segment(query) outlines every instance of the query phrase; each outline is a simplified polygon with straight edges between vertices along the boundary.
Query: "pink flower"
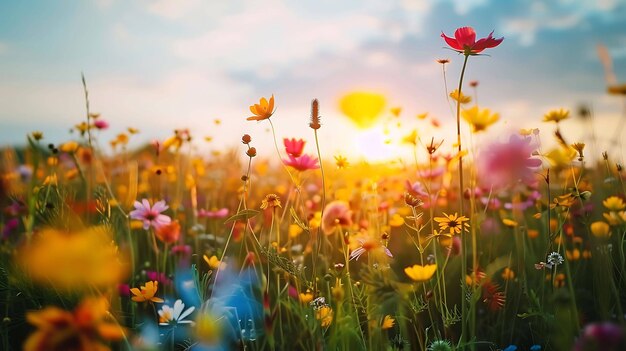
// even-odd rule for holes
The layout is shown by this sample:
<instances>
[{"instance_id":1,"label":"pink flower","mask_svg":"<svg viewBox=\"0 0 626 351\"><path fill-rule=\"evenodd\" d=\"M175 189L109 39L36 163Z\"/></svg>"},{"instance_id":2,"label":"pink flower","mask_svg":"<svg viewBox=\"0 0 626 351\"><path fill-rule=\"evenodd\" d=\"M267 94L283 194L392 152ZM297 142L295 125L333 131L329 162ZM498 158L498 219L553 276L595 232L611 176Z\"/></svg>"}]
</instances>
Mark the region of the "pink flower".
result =
<instances>
[{"instance_id":1,"label":"pink flower","mask_svg":"<svg viewBox=\"0 0 626 351\"><path fill-rule=\"evenodd\" d=\"M303 149L306 142L302 139L300 139L296 140L295 138L291 138L291 139L284 138L283 141L287 154L297 158L298 157L302 155Z\"/></svg>"},{"instance_id":2,"label":"pink flower","mask_svg":"<svg viewBox=\"0 0 626 351\"><path fill-rule=\"evenodd\" d=\"M532 185L536 182L534 168L541 166L541 160L530 157L535 148L531 143L531 138L522 138L516 135L512 135L507 143L495 143L489 146L481 155L478 159L479 178L487 187L504 188L521 182L528 185Z\"/></svg>"},{"instance_id":3,"label":"pink flower","mask_svg":"<svg viewBox=\"0 0 626 351\"><path fill-rule=\"evenodd\" d=\"M295 157L290 154L288 154L289 160L283 160L284 164L293 168L299 171L303 171L315 169L319 168L319 162L317 158L306 154L299 157Z\"/></svg>"},{"instance_id":4,"label":"pink flower","mask_svg":"<svg viewBox=\"0 0 626 351\"><path fill-rule=\"evenodd\" d=\"M97 119L94 123L94 125L97 129L102 130L106 129L109 127L109 123L104 120L100 119Z\"/></svg>"},{"instance_id":5,"label":"pink flower","mask_svg":"<svg viewBox=\"0 0 626 351\"><path fill-rule=\"evenodd\" d=\"M169 208L163 200L156 202L152 207L147 199L143 199L142 202L136 201L134 203L135 210L130 212L130 218L143 221L144 226L143 226L146 231L151 225L156 229L163 225L169 224L171 222L171 218L169 216L161 214L161 213Z\"/></svg>"},{"instance_id":6,"label":"pink flower","mask_svg":"<svg viewBox=\"0 0 626 351\"><path fill-rule=\"evenodd\" d=\"M428 197L428 194L425 189L423 185L418 181L412 184L409 180L405 180L405 187L407 192L411 194L412 196L420 198L424 197Z\"/></svg>"},{"instance_id":7,"label":"pink flower","mask_svg":"<svg viewBox=\"0 0 626 351\"><path fill-rule=\"evenodd\" d=\"M204 209L200 209L198 212L198 217L203 218L218 219L225 218L229 213L229 209L227 208L222 208L220 209L214 209L210 211Z\"/></svg>"},{"instance_id":8,"label":"pink flower","mask_svg":"<svg viewBox=\"0 0 626 351\"><path fill-rule=\"evenodd\" d=\"M337 226L352 226L352 212L349 207L348 203L341 201L333 201L326 206L322 219L321 228L324 233L328 235L333 233Z\"/></svg>"},{"instance_id":9,"label":"pink flower","mask_svg":"<svg viewBox=\"0 0 626 351\"><path fill-rule=\"evenodd\" d=\"M461 27L456 30L453 38L447 36L442 32L441 36L451 48L465 55L475 55L488 48L492 48L497 46L502 42L504 38L497 39L492 37L493 31L485 38L480 39L476 42L476 33L472 27Z\"/></svg>"}]
</instances>

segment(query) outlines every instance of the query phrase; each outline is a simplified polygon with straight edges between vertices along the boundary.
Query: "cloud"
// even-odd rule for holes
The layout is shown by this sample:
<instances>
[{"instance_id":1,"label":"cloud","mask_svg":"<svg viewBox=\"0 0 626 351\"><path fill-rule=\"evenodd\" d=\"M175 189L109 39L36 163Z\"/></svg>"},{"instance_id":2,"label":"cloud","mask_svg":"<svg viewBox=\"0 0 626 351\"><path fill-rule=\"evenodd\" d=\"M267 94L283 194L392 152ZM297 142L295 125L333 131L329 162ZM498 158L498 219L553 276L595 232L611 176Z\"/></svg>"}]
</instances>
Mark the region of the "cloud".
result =
<instances>
[{"instance_id":1,"label":"cloud","mask_svg":"<svg viewBox=\"0 0 626 351\"><path fill-rule=\"evenodd\" d=\"M526 11L518 11L525 15L510 17L504 20L503 27L503 34L517 37L521 45L526 46L533 45L536 37L539 33L545 31L561 31L583 26L587 20L597 17L607 17L611 16L611 12L619 5L615 0L592 1L560 0L553 2L535 2L530 5Z\"/></svg>"},{"instance_id":2,"label":"cloud","mask_svg":"<svg viewBox=\"0 0 626 351\"><path fill-rule=\"evenodd\" d=\"M197 37L181 39L174 44L174 53L180 57L193 62L204 62L234 70L242 70L271 69L275 66L289 66L310 57L324 53L350 52L367 40L374 40L381 35L382 21L372 16L357 13L319 21L315 19L297 15L294 11L279 3L269 7L258 2L241 12L221 18L216 27Z\"/></svg>"},{"instance_id":3,"label":"cloud","mask_svg":"<svg viewBox=\"0 0 626 351\"><path fill-rule=\"evenodd\" d=\"M487 2L487 0L450 0L453 4L455 12L459 15L465 15L475 8L478 7L485 5Z\"/></svg>"}]
</instances>

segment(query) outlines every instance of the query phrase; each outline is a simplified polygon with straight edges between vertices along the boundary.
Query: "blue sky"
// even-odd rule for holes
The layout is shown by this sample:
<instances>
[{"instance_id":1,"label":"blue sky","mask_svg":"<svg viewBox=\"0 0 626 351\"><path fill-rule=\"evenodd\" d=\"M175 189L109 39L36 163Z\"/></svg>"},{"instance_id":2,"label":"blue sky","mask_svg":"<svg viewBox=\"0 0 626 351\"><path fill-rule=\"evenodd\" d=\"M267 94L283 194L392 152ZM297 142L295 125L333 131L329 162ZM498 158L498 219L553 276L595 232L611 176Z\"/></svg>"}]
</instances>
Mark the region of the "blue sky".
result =
<instances>
[{"instance_id":1,"label":"blue sky","mask_svg":"<svg viewBox=\"0 0 626 351\"><path fill-rule=\"evenodd\" d=\"M504 43L483 57L471 57L467 80L479 80L479 103L502 114L496 134L520 127L538 127L548 134L551 128L539 121L550 108L563 107L574 110L583 102L593 106L598 133L613 130L621 113L621 99L606 95L603 69L596 55L596 45L603 42L612 54L616 76L626 82L626 2L617 0L583 1L568 0L542 1L449 0L353 1L320 0L314 1L93 0L77 1L24 1L0 2L0 139L2 144L24 143L28 131L43 130L49 142L61 142L72 136L66 131L84 117L84 105L80 75L84 71L89 85L92 110L99 112L112 126L100 137L104 142L130 126L141 129L140 140L168 137L174 128L190 128L198 140L211 135L215 141L201 148L217 149L225 145L236 144L242 133L249 133L262 145L270 145L266 123L246 122L248 107L262 96L275 95L278 109L273 119L279 136L311 138L311 131L306 126L310 99L320 98L325 125L320 131L326 152L355 154L360 150L356 139L346 137L346 131L357 132L336 107L340 95L356 89L385 93L390 107L403 106L402 123L407 132L416 126L424 139L432 136L453 140L453 119L445 99L441 67L434 60L449 57L448 84L456 86L462 58L446 48L440 37L441 30L451 35L457 27L470 25L483 37L493 30L496 37L505 36ZM565 125L573 141L585 138L586 133L577 120L569 120ZM424 111L442 122L441 129L428 128L413 116Z\"/></svg>"}]
</instances>

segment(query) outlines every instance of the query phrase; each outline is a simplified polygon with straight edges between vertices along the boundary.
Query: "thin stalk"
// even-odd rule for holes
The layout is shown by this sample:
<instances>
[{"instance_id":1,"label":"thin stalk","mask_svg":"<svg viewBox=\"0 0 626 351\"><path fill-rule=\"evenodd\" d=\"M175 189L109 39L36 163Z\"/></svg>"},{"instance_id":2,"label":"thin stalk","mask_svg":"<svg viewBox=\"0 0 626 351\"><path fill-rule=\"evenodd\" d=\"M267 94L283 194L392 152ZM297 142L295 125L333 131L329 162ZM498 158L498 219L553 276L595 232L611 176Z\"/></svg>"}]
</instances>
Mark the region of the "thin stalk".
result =
<instances>
[{"instance_id":1,"label":"thin stalk","mask_svg":"<svg viewBox=\"0 0 626 351\"><path fill-rule=\"evenodd\" d=\"M458 167L459 179L459 216L463 216L463 171L461 135L460 122L460 110L461 104L460 99L462 91L462 85L469 55L465 55L461 73L457 92L458 92L456 115L457 137L457 144L459 156L459 163ZM459 345L465 342L467 335L466 311L467 305L466 299L467 291L466 284L462 284L462 312L463 318L461 323L462 327L462 332L459 341ZM465 236L462 236L462 275L461 280L463 280L464 275L467 274L467 253Z\"/></svg>"}]
</instances>

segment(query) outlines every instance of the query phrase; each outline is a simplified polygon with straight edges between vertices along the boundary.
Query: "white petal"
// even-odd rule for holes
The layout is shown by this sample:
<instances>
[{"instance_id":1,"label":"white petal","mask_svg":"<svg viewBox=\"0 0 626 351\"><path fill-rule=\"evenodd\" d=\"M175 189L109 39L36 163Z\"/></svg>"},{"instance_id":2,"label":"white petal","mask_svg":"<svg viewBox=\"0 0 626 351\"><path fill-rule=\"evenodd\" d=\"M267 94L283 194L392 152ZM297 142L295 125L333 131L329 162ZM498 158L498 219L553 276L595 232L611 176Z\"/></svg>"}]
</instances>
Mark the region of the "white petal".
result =
<instances>
[{"instance_id":1,"label":"white petal","mask_svg":"<svg viewBox=\"0 0 626 351\"><path fill-rule=\"evenodd\" d=\"M195 307L193 306L189 308L180 315L178 319L180 323L181 322L189 322L187 321L180 321L182 320L186 317L190 315L195 309Z\"/></svg>"},{"instance_id":2,"label":"white petal","mask_svg":"<svg viewBox=\"0 0 626 351\"><path fill-rule=\"evenodd\" d=\"M184 304L181 299L177 299L175 302L173 310L173 314L172 316L173 320L178 320L180 315L184 308Z\"/></svg>"}]
</instances>

